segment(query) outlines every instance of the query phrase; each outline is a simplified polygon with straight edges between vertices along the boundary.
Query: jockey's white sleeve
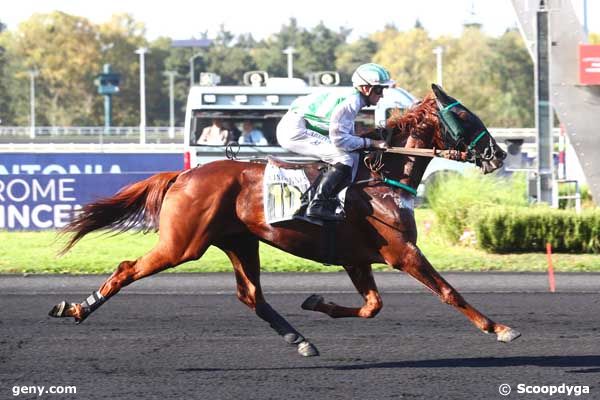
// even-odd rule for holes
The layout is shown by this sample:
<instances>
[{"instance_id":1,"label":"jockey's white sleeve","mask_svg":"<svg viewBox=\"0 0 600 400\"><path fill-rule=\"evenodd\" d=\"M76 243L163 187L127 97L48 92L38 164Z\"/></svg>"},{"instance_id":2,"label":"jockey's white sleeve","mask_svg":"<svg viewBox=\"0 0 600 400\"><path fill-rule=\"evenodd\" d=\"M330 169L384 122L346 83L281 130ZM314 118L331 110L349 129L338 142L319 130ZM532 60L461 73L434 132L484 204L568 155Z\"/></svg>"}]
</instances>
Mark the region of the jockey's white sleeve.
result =
<instances>
[{"instance_id":1,"label":"jockey's white sleeve","mask_svg":"<svg viewBox=\"0 0 600 400\"><path fill-rule=\"evenodd\" d=\"M333 144L340 149L344 151L349 152L364 148L367 141L363 140L361 137L355 136L354 127L356 117L362 108L367 105L360 93L354 95L350 96L333 110L330 120L329 132L329 136Z\"/></svg>"}]
</instances>

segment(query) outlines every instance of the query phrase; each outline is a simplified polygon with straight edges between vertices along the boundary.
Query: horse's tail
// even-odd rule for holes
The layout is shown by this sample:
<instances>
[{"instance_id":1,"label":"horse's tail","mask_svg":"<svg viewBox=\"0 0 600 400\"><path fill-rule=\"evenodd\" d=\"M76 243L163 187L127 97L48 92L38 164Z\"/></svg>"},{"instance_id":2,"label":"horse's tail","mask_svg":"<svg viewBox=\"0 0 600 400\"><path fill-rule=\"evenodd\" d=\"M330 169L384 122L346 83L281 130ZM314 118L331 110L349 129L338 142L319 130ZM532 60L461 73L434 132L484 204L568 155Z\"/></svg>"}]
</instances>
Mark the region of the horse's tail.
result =
<instances>
[{"instance_id":1,"label":"horse's tail","mask_svg":"<svg viewBox=\"0 0 600 400\"><path fill-rule=\"evenodd\" d=\"M158 221L161 208L167 190L181 173L181 171L175 172L165 172L154 175L146 179L129 185L125 187L112 197L103 198L84 206L66 226L62 228L61 233L74 233L60 253L64 254L82 238L89 233L104 228L121 233L140 225L147 231L153 228L158 230Z\"/></svg>"}]
</instances>

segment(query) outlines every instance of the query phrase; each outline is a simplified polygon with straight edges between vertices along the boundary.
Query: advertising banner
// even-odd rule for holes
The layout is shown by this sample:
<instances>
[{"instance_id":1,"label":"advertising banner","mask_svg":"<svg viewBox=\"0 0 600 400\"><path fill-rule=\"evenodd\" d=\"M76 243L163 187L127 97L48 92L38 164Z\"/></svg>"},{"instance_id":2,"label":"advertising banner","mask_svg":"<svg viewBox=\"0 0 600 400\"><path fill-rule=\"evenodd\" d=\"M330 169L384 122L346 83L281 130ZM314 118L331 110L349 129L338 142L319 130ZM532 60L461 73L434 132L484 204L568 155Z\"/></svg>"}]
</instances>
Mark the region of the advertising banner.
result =
<instances>
[{"instance_id":1,"label":"advertising banner","mask_svg":"<svg viewBox=\"0 0 600 400\"><path fill-rule=\"evenodd\" d=\"M24 154L20 153L2 153L0 157L0 229L15 230L32 230L60 228L68 223L71 213L85 204L103 197L111 196L127 185L146 178L158 172L172 170L181 170L183 157L179 154L128 154L100 153L87 154L55 153Z\"/></svg>"},{"instance_id":2,"label":"advertising banner","mask_svg":"<svg viewBox=\"0 0 600 400\"><path fill-rule=\"evenodd\" d=\"M579 44L579 72L580 84L585 85L600 85L600 45L584 44Z\"/></svg>"}]
</instances>

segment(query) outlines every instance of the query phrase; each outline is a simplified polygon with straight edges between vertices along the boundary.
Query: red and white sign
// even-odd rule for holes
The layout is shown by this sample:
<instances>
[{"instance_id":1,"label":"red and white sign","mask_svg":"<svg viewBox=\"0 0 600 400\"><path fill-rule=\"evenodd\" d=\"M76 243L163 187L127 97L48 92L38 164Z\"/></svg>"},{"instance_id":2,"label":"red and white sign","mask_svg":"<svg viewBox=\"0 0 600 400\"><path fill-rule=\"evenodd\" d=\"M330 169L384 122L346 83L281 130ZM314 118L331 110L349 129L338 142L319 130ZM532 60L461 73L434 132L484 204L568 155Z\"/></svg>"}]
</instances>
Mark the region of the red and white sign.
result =
<instances>
[{"instance_id":1,"label":"red and white sign","mask_svg":"<svg viewBox=\"0 0 600 400\"><path fill-rule=\"evenodd\" d=\"M600 45L580 44L579 47L579 80L581 85L600 85Z\"/></svg>"}]
</instances>

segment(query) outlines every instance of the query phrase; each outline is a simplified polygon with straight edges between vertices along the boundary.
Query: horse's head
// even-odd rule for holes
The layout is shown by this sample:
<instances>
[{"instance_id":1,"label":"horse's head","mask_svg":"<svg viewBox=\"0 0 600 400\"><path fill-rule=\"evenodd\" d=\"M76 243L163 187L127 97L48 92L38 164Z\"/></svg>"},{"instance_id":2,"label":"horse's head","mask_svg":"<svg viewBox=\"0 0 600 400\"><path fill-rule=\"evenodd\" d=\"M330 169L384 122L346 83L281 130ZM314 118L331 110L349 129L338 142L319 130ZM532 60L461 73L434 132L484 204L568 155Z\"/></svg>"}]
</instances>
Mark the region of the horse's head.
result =
<instances>
[{"instance_id":1,"label":"horse's head","mask_svg":"<svg viewBox=\"0 0 600 400\"><path fill-rule=\"evenodd\" d=\"M467 161L474 163L482 169L485 174L489 173L501 167L506 156L506 152L501 149L491 135L482 121L472 112L461 103L444 92L438 85L432 84L432 88L437 102L438 110L437 114L441 124L441 131L443 140L446 148L467 152Z\"/></svg>"}]
</instances>

